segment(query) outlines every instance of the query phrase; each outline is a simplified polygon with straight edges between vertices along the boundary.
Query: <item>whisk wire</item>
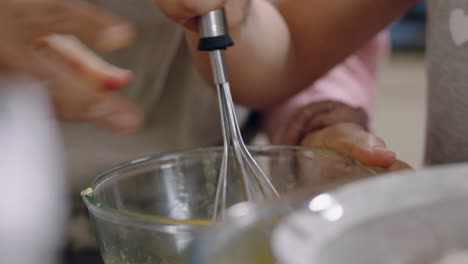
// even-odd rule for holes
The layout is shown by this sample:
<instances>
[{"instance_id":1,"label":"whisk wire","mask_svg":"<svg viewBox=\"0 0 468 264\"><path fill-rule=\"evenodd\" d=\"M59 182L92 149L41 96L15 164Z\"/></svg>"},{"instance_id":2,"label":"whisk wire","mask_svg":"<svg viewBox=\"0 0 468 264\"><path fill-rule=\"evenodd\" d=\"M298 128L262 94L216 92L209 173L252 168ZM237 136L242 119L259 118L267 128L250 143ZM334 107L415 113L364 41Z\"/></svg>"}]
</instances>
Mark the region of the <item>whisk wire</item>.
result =
<instances>
[{"instance_id":1,"label":"whisk wire","mask_svg":"<svg viewBox=\"0 0 468 264\"><path fill-rule=\"evenodd\" d=\"M264 173L246 147L242 137L238 122L227 76L225 69L224 56L223 51L217 50L209 53L210 55L214 70L218 93L218 98L220 107L222 126L224 144L223 145L223 156L215 198L213 219L215 220L219 217L224 217L227 203L226 199L228 183L230 175L231 168L235 168L239 175L242 190L244 190L246 199L255 201L278 197L279 195L269 178ZM232 157L230 154L231 146L232 148Z\"/></svg>"},{"instance_id":2,"label":"whisk wire","mask_svg":"<svg viewBox=\"0 0 468 264\"><path fill-rule=\"evenodd\" d=\"M219 213L218 210L221 209L221 217L225 216L226 201L227 183L227 177L229 166L229 148L231 139L229 125L227 117L224 113L226 112L226 105L224 101L223 92L223 87L220 85L218 85L218 94L219 106L221 114L222 127L223 137L223 153L218 182L216 190L214 207L213 218L214 221L217 218ZM219 204L221 200L221 205Z\"/></svg>"},{"instance_id":3,"label":"whisk wire","mask_svg":"<svg viewBox=\"0 0 468 264\"><path fill-rule=\"evenodd\" d=\"M257 183L261 185L260 191L255 193L262 192L264 197L279 197L279 194L269 178L265 174L248 150L243 140L235 112L233 110L234 106L231 93L228 85L226 85L223 90L226 96L226 103L230 106L227 109L231 117L231 128L234 129L230 131L235 133L232 135L234 143L239 143L234 148L240 150L237 155L243 159L241 160L251 161L253 162L247 162L247 164L253 172L252 174L255 176ZM245 168L242 168L242 172L246 172Z\"/></svg>"},{"instance_id":4,"label":"whisk wire","mask_svg":"<svg viewBox=\"0 0 468 264\"><path fill-rule=\"evenodd\" d=\"M248 165L250 168L250 164L249 160L246 160L243 151L243 146L245 147L240 131L238 124L237 117L234 108L232 97L230 91L230 87L228 83L223 85L221 92L223 103L225 105L225 109L228 116L229 124L229 129L231 137L230 141L233 147L234 159L239 168L238 169L239 175L243 180L243 184L242 188L246 191L246 200L258 200L257 196L259 192L255 187L255 183L253 182L251 177L249 177L249 173L246 173Z\"/></svg>"}]
</instances>

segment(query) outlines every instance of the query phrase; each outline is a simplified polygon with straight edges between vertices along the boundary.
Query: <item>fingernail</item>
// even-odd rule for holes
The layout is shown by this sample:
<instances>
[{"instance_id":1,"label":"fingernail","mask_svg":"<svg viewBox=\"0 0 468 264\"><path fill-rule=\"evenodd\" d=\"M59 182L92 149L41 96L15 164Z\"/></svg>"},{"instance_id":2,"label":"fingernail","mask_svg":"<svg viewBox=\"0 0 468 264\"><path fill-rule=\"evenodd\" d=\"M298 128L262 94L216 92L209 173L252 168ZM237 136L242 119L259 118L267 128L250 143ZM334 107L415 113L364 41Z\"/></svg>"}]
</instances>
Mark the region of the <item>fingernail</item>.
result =
<instances>
[{"instance_id":1,"label":"fingernail","mask_svg":"<svg viewBox=\"0 0 468 264\"><path fill-rule=\"evenodd\" d=\"M105 81L104 82L103 86L105 90L112 91L114 91L122 89L124 85L122 81L118 78L114 77L110 77Z\"/></svg>"},{"instance_id":2,"label":"fingernail","mask_svg":"<svg viewBox=\"0 0 468 264\"><path fill-rule=\"evenodd\" d=\"M391 159L395 159L396 157L396 153L390 150L383 146L374 146L372 149L372 151L377 152L381 152L381 155L384 155L386 158Z\"/></svg>"},{"instance_id":3,"label":"fingernail","mask_svg":"<svg viewBox=\"0 0 468 264\"><path fill-rule=\"evenodd\" d=\"M378 145L377 146L373 146L372 149L372 151L384 151L386 152L391 151L386 148L386 147Z\"/></svg>"},{"instance_id":4,"label":"fingernail","mask_svg":"<svg viewBox=\"0 0 468 264\"><path fill-rule=\"evenodd\" d=\"M122 112L124 113L119 113L113 114L106 118L110 125L118 129L131 129L136 127L139 123L139 119L135 114L127 112Z\"/></svg>"},{"instance_id":5,"label":"fingernail","mask_svg":"<svg viewBox=\"0 0 468 264\"><path fill-rule=\"evenodd\" d=\"M107 29L101 32L99 36L98 43L99 47L105 50L112 50L124 47L126 45L132 40L134 34L131 26L127 25L117 25L119 26L114 26Z\"/></svg>"},{"instance_id":6,"label":"fingernail","mask_svg":"<svg viewBox=\"0 0 468 264\"><path fill-rule=\"evenodd\" d=\"M88 109L87 117L94 119L98 119L110 114L111 108L111 107L108 103L104 102L101 102L90 106Z\"/></svg>"}]
</instances>

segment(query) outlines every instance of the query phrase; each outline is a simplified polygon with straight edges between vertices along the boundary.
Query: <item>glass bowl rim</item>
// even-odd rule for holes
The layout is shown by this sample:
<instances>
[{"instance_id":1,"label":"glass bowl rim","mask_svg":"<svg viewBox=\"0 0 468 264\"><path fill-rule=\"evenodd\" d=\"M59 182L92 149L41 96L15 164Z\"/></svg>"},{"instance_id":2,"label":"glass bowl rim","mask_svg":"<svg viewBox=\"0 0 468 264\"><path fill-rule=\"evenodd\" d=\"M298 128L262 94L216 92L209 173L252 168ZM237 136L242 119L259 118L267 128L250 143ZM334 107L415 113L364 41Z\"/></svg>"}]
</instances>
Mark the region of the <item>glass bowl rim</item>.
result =
<instances>
[{"instance_id":1,"label":"glass bowl rim","mask_svg":"<svg viewBox=\"0 0 468 264\"><path fill-rule=\"evenodd\" d=\"M200 148L171 152L165 152L146 156L122 163L112 167L98 174L85 184L81 192L82 199L90 213L95 217L101 218L114 223L123 224L137 225L143 228L147 228L156 224L168 226L173 226L178 228L189 227L194 225L207 226L211 225L212 221L202 220L180 220L158 216L121 210L105 204L97 199L94 194L94 189L98 183L102 183L108 177L121 170L146 163L157 161L164 162L179 157L187 157L194 156L206 153L222 152L223 147L215 147ZM341 155L346 158L350 158L334 151L322 148L312 148L300 146L276 145L254 145L247 148L251 151L256 152L279 151L284 150L295 151L303 153L309 153L311 158L317 155L318 150L326 151L335 155Z\"/></svg>"}]
</instances>

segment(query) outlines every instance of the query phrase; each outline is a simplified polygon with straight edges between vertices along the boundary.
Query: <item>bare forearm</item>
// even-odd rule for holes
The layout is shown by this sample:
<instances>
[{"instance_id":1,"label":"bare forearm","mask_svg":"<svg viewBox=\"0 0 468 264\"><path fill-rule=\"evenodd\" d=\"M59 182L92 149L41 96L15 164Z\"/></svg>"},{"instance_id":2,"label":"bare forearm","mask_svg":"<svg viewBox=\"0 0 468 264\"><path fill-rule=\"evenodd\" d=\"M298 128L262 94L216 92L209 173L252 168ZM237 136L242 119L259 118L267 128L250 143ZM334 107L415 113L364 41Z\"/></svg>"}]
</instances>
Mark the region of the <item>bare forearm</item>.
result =
<instances>
[{"instance_id":1,"label":"bare forearm","mask_svg":"<svg viewBox=\"0 0 468 264\"><path fill-rule=\"evenodd\" d=\"M277 3L278 8L289 26L291 38L290 56L294 57L294 84L291 88L293 93L318 78L336 64L355 51L368 41L387 25L419 1L415 0L367 0L353 1L331 0L324 1L308 0L282 0Z\"/></svg>"},{"instance_id":2,"label":"bare forearm","mask_svg":"<svg viewBox=\"0 0 468 264\"><path fill-rule=\"evenodd\" d=\"M277 96L275 93L275 98L267 98L270 96L266 87L276 80L283 81L287 79L288 72L287 71L289 62L288 51L290 47L289 31L284 20L279 12L272 3L266 0L253 0L251 4L244 22L240 25L230 30L230 34L236 45L227 49L225 55L226 55L232 90L233 95L236 101L248 106L258 108L264 105L259 102L259 98L265 97L266 101L277 101ZM212 83L211 79L212 75L207 52L197 52L198 34L190 31L187 31L190 46L198 68L209 83ZM272 73L276 74L275 78L272 78Z\"/></svg>"},{"instance_id":3,"label":"bare forearm","mask_svg":"<svg viewBox=\"0 0 468 264\"><path fill-rule=\"evenodd\" d=\"M353 1L331 0L324 1L312 0L283 0L272 3L265 0L253 0L245 22L230 32L237 44L226 52L234 97L240 103L255 108L264 108L277 103L296 93L317 79L347 56L359 48L385 26L418 1L414 0L367 0ZM188 33L195 60L200 70L209 82L211 75L207 54L194 50L199 37L194 33Z\"/></svg>"}]
</instances>

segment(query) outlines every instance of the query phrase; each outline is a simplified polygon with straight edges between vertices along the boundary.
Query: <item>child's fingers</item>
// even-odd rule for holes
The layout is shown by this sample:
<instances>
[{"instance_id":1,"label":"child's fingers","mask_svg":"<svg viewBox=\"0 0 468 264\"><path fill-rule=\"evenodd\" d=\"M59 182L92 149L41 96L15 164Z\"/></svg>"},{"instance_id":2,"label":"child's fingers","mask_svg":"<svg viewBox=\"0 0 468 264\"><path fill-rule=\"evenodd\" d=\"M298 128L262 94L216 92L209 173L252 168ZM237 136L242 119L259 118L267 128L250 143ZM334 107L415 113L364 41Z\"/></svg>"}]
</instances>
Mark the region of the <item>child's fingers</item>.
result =
<instances>
[{"instance_id":1,"label":"child's fingers","mask_svg":"<svg viewBox=\"0 0 468 264\"><path fill-rule=\"evenodd\" d=\"M394 162L388 169L389 172L392 172L405 170L409 170L413 169L406 163L402 161L398 160Z\"/></svg>"},{"instance_id":2,"label":"child's fingers","mask_svg":"<svg viewBox=\"0 0 468 264\"><path fill-rule=\"evenodd\" d=\"M361 126L351 123L340 123L307 135L302 142L302 145L310 147L328 148L336 150L349 156L359 161L365 165L372 166L379 166L387 168L395 162L396 158L395 153L387 149L384 142L379 138L365 131Z\"/></svg>"},{"instance_id":3,"label":"child's fingers","mask_svg":"<svg viewBox=\"0 0 468 264\"><path fill-rule=\"evenodd\" d=\"M305 129L311 118L312 120L315 116L320 115L327 113L333 109L333 105L329 102L320 102L311 104L299 110L290 120L287 125L281 141L282 144L292 145L299 144L305 132Z\"/></svg>"}]
</instances>

